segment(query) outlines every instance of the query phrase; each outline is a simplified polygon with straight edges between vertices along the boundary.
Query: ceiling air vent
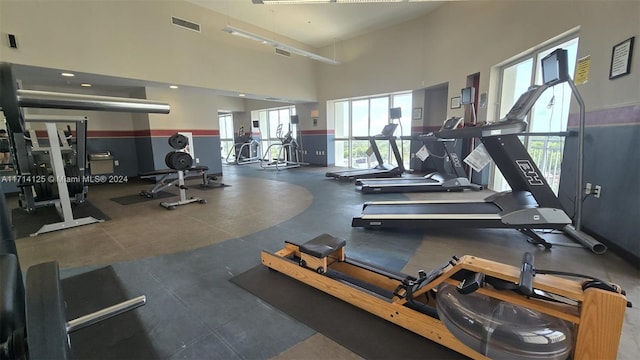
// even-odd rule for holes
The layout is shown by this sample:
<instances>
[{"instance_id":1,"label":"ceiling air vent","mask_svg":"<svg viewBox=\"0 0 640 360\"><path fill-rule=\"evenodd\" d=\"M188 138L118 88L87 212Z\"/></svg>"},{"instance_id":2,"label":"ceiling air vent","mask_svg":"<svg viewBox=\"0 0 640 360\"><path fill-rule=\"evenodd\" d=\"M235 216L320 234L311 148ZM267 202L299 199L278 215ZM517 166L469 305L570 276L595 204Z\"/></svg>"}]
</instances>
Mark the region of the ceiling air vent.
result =
<instances>
[{"instance_id":1,"label":"ceiling air vent","mask_svg":"<svg viewBox=\"0 0 640 360\"><path fill-rule=\"evenodd\" d=\"M172 20L172 24L195 31L200 32L200 24L195 23L175 17L172 17L171 20Z\"/></svg>"},{"instance_id":2,"label":"ceiling air vent","mask_svg":"<svg viewBox=\"0 0 640 360\"><path fill-rule=\"evenodd\" d=\"M290 52L276 47L275 49L275 53L283 56L290 57L291 57L291 53Z\"/></svg>"}]
</instances>

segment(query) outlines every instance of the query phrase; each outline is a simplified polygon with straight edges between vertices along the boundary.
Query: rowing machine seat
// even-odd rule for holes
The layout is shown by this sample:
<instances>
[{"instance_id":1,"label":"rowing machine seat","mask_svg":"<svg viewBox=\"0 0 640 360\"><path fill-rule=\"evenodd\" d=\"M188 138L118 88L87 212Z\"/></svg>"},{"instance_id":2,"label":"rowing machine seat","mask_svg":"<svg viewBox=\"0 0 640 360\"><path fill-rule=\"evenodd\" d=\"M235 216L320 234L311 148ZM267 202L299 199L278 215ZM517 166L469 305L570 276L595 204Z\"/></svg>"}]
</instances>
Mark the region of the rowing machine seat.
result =
<instances>
[{"instance_id":1,"label":"rowing machine seat","mask_svg":"<svg viewBox=\"0 0 640 360\"><path fill-rule=\"evenodd\" d=\"M346 240L338 238L328 234L322 234L310 240L299 246L300 252L310 255L317 258L323 258L328 256L333 253L342 248L346 245Z\"/></svg>"}]
</instances>

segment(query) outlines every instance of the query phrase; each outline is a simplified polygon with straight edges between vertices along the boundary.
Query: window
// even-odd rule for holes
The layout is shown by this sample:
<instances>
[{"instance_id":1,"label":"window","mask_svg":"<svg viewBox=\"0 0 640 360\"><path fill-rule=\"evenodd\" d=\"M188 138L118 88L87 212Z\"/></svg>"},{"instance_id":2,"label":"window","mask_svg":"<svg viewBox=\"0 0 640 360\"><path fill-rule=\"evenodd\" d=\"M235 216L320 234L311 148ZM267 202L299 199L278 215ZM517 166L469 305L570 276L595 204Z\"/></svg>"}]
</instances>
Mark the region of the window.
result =
<instances>
[{"instance_id":1,"label":"window","mask_svg":"<svg viewBox=\"0 0 640 360\"><path fill-rule=\"evenodd\" d=\"M233 125L233 118L232 114L228 113L221 113L218 115L219 119L220 134L221 148L221 156L224 160L233 148L235 131Z\"/></svg>"},{"instance_id":2,"label":"window","mask_svg":"<svg viewBox=\"0 0 640 360\"><path fill-rule=\"evenodd\" d=\"M505 116L517 99L530 85L543 83L540 65L541 59L557 48L563 48L567 50L568 54L569 74L574 73L577 55L578 37L548 44L506 65L501 68L501 79L499 113L500 118ZM555 132L566 131L571 97L571 89L565 82L547 89L540 97L531 111L527 120L529 132ZM561 136L523 136L521 138L531 156L556 194L559 186L561 164L565 139ZM492 166L492 179L489 186L492 190L501 191L509 190L509 186L504 179L496 166Z\"/></svg>"},{"instance_id":3,"label":"window","mask_svg":"<svg viewBox=\"0 0 640 360\"><path fill-rule=\"evenodd\" d=\"M402 107L402 116L399 127L394 134L398 138L403 135L409 136L411 132L411 107L412 95L410 92L355 99L333 101L335 126L335 165L356 168L370 168L377 165L377 161L368 151L370 145L368 140L358 140L357 137L367 137L381 133L384 126L391 122L388 111L392 107ZM388 142L379 142L378 146L385 163L397 165ZM408 167L410 147L404 145L402 139L397 143L401 148L404 164Z\"/></svg>"},{"instance_id":4,"label":"window","mask_svg":"<svg viewBox=\"0 0 640 360\"><path fill-rule=\"evenodd\" d=\"M259 120L260 128L260 147L265 150L272 144L280 144L283 137L290 131L292 132L294 138L297 138L297 125L289 123L291 115L296 115L295 106L288 106L288 107L268 109L264 110L252 111L251 118ZM270 150L271 154L262 154L269 158L274 158L278 156L279 148L274 146Z\"/></svg>"}]
</instances>

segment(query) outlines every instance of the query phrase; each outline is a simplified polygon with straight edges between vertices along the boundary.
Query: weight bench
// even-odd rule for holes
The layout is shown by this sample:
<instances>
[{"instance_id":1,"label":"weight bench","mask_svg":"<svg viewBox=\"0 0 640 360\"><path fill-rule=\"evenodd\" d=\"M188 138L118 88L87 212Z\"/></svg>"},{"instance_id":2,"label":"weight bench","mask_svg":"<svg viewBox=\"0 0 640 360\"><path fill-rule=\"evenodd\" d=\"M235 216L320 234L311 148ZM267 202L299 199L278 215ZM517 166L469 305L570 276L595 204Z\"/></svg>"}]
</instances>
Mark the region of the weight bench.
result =
<instances>
[{"instance_id":1,"label":"weight bench","mask_svg":"<svg viewBox=\"0 0 640 360\"><path fill-rule=\"evenodd\" d=\"M159 205L173 211L178 206L197 202L204 205L208 202L204 199L194 197L186 198L186 191L188 188L184 183L185 179L190 179L202 177L202 182L200 186L210 186L211 179L208 173L208 167L204 166L198 166L185 170L166 169L143 173L138 176L142 179L161 176L151 190L142 190L139 195L151 198L156 197L161 190L174 186L180 188L180 200L176 202L163 202ZM196 173L196 175L186 177L188 173ZM179 176L176 178L171 178L175 174Z\"/></svg>"}]
</instances>

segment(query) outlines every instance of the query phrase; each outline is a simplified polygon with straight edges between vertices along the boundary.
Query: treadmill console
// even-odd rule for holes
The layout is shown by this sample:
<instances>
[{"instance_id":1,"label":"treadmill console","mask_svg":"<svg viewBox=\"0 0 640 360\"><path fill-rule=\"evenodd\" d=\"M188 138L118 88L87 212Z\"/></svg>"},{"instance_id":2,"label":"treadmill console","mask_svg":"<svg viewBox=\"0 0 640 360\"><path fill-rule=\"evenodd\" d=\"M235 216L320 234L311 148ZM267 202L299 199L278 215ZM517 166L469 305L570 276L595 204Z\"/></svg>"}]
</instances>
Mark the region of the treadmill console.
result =
<instances>
[{"instance_id":1,"label":"treadmill console","mask_svg":"<svg viewBox=\"0 0 640 360\"><path fill-rule=\"evenodd\" d=\"M549 86L547 85L532 85L526 92L521 95L513 106L504 118L500 120L500 122L507 121L523 121L540 96Z\"/></svg>"},{"instance_id":2,"label":"treadmill console","mask_svg":"<svg viewBox=\"0 0 640 360\"><path fill-rule=\"evenodd\" d=\"M451 117L445 121L440 129L440 131L445 130L452 130L458 128L461 123L463 122L463 118L461 117Z\"/></svg>"},{"instance_id":3,"label":"treadmill console","mask_svg":"<svg viewBox=\"0 0 640 360\"><path fill-rule=\"evenodd\" d=\"M381 136L388 137L394 136L393 135L394 133L398 125L399 124L393 123L385 125L385 126L382 131Z\"/></svg>"}]
</instances>

